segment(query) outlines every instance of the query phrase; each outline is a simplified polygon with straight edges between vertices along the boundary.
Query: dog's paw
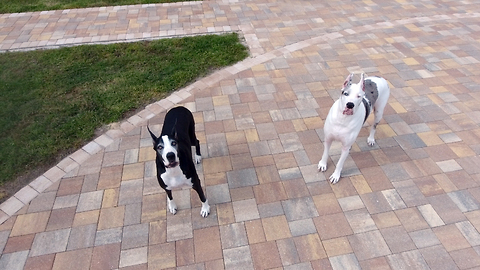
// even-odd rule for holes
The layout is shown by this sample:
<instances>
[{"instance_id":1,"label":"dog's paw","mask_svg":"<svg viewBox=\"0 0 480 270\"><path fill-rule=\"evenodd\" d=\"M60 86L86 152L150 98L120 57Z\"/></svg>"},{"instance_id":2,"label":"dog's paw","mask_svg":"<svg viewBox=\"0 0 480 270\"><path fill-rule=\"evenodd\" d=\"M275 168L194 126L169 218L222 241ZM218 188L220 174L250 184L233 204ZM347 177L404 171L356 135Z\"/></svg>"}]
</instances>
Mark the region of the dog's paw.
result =
<instances>
[{"instance_id":1,"label":"dog's paw","mask_svg":"<svg viewBox=\"0 0 480 270\"><path fill-rule=\"evenodd\" d=\"M334 172L329 178L329 179L332 184L336 184L339 181L340 177L340 173Z\"/></svg>"},{"instance_id":2,"label":"dog's paw","mask_svg":"<svg viewBox=\"0 0 480 270\"><path fill-rule=\"evenodd\" d=\"M196 164L200 164L202 160L202 156L200 155L196 155L195 153L195 160Z\"/></svg>"},{"instance_id":3,"label":"dog's paw","mask_svg":"<svg viewBox=\"0 0 480 270\"><path fill-rule=\"evenodd\" d=\"M210 211L210 207L208 203L208 199L205 203L202 203L202 207L200 213L201 216L203 217L207 217L209 215Z\"/></svg>"},{"instance_id":4,"label":"dog's paw","mask_svg":"<svg viewBox=\"0 0 480 270\"><path fill-rule=\"evenodd\" d=\"M322 162L322 159L318 164L318 171L320 171L325 172L327 168L327 166L326 162Z\"/></svg>"},{"instance_id":5,"label":"dog's paw","mask_svg":"<svg viewBox=\"0 0 480 270\"><path fill-rule=\"evenodd\" d=\"M175 215L177 211L177 207L175 202L172 200L168 200L168 202L167 202L170 213L173 213L171 214Z\"/></svg>"},{"instance_id":6,"label":"dog's paw","mask_svg":"<svg viewBox=\"0 0 480 270\"><path fill-rule=\"evenodd\" d=\"M370 138L370 136L367 140L368 145L370 146L374 146L375 144L375 139L374 138Z\"/></svg>"}]
</instances>

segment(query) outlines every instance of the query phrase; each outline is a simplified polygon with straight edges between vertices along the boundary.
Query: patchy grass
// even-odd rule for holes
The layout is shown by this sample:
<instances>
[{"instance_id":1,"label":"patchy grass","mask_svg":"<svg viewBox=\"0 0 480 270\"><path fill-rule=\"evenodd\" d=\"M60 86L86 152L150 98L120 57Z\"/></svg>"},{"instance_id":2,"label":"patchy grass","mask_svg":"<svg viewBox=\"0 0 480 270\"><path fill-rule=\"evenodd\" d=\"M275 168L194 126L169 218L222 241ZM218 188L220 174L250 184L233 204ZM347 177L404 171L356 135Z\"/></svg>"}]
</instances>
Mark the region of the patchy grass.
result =
<instances>
[{"instance_id":1,"label":"patchy grass","mask_svg":"<svg viewBox=\"0 0 480 270\"><path fill-rule=\"evenodd\" d=\"M179 2L179 0L0 0L0 13L14 13L25 12L40 11L51 10L70 9L79 8L96 7L107 6L130 5L141 4L156 3L160 3Z\"/></svg>"},{"instance_id":2,"label":"patchy grass","mask_svg":"<svg viewBox=\"0 0 480 270\"><path fill-rule=\"evenodd\" d=\"M248 53L247 48L240 43L237 34L215 35L104 45L89 45L49 50L0 53L0 161L0 186L43 166L51 166L61 158L82 146L93 138L95 130L107 124L121 120L127 114L167 95L216 69L230 65L247 57Z\"/></svg>"}]
</instances>

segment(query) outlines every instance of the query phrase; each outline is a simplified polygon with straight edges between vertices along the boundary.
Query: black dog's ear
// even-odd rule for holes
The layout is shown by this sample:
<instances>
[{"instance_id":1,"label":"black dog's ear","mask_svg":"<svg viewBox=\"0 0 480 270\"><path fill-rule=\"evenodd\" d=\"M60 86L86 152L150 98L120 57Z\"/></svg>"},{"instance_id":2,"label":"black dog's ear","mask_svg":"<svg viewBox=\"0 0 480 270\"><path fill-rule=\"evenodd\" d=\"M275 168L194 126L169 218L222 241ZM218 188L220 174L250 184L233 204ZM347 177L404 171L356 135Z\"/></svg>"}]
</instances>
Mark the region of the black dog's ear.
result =
<instances>
[{"instance_id":1,"label":"black dog's ear","mask_svg":"<svg viewBox=\"0 0 480 270\"><path fill-rule=\"evenodd\" d=\"M149 128L147 124L147 128L152 138L154 147L155 147L158 139L152 132Z\"/></svg>"}]
</instances>

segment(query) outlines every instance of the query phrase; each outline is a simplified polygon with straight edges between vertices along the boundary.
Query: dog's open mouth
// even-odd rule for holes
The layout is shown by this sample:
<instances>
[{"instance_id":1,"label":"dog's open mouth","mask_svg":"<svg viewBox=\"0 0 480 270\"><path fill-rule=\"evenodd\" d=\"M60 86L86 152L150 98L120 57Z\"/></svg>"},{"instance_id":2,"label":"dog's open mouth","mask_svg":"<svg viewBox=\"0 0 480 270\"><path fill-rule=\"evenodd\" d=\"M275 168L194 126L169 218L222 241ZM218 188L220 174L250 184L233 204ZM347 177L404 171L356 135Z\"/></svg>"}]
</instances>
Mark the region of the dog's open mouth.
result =
<instances>
[{"instance_id":1,"label":"dog's open mouth","mask_svg":"<svg viewBox=\"0 0 480 270\"><path fill-rule=\"evenodd\" d=\"M169 168L173 168L177 166L178 164L178 162L174 162L167 164L166 167Z\"/></svg>"},{"instance_id":2,"label":"dog's open mouth","mask_svg":"<svg viewBox=\"0 0 480 270\"><path fill-rule=\"evenodd\" d=\"M353 108L345 108L345 110L343 112L344 115L353 115Z\"/></svg>"}]
</instances>

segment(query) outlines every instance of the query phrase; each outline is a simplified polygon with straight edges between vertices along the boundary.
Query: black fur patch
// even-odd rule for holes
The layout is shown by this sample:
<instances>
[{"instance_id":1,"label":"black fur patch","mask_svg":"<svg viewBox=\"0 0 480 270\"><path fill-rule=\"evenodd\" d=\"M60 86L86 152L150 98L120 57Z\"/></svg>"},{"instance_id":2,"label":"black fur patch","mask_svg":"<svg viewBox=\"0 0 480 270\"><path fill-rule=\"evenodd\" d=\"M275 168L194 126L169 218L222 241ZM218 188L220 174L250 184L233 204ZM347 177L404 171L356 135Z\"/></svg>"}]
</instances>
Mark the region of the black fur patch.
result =
<instances>
[{"instance_id":1,"label":"black fur patch","mask_svg":"<svg viewBox=\"0 0 480 270\"><path fill-rule=\"evenodd\" d=\"M378 91L376 83L370 80L365 80L365 96L366 98L372 105L375 104L375 103L378 98Z\"/></svg>"}]
</instances>

